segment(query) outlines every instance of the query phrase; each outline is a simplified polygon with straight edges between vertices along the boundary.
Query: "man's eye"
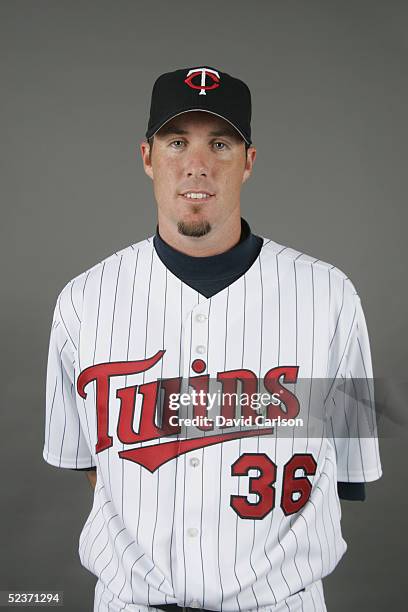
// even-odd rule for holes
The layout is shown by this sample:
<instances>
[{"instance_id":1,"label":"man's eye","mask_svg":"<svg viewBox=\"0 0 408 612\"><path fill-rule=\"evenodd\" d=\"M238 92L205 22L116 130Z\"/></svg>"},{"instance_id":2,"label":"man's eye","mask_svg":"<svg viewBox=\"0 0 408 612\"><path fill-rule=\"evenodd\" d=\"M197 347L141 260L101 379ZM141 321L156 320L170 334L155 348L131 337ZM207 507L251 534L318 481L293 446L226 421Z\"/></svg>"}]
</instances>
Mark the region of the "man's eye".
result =
<instances>
[{"instance_id":1,"label":"man's eye","mask_svg":"<svg viewBox=\"0 0 408 612\"><path fill-rule=\"evenodd\" d=\"M226 144L222 142L214 142L214 145L217 150L224 150L226 148ZM221 146L216 146L219 145Z\"/></svg>"},{"instance_id":2,"label":"man's eye","mask_svg":"<svg viewBox=\"0 0 408 612\"><path fill-rule=\"evenodd\" d=\"M182 146L184 143L184 141L180 140L174 140L176 141L172 141L171 144L172 145L176 148L181 148L181 144Z\"/></svg>"}]
</instances>

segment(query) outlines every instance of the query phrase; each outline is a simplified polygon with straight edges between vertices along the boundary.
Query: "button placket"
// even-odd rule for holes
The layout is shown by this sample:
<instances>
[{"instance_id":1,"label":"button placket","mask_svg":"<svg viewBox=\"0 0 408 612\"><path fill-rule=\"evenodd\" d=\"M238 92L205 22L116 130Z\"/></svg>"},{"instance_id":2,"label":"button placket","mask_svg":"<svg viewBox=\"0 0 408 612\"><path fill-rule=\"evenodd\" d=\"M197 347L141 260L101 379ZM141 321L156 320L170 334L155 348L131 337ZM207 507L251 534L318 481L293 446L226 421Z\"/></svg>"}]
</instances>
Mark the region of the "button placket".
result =
<instances>
[{"instance_id":1,"label":"button placket","mask_svg":"<svg viewBox=\"0 0 408 612\"><path fill-rule=\"evenodd\" d=\"M194 308L194 312L192 314L192 335L191 339L192 345L192 351L191 360L198 356L206 361L205 357L207 354L208 336L207 338L208 328L208 303L204 304L199 304Z\"/></svg>"},{"instance_id":2,"label":"button placket","mask_svg":"<svg viewBox=\"0 0 408 612\"><path fill-rule=\"evenodd\" d=\"M184 541L183 550L186 571L185 580L185 586L186 606L193 608L202 608L202 602L197 599L203 592L201 557L201 516L202 494L202 475L200 451L189 451L182 460L180 456L180 468L182 464L184 469L179 469L180 481L180 489L182 497L182 522L183 530L180 534ZM190 393L192 388L187 385L188 379L207 373L208 319L209 302L200 304L191 309L189 318L187 318L185 324L187 328L184 335L185 341L183 345L183 376L185 380L183 384L183 392ZM194 414L192 401L190 404L181 408L182 417L192 418ZM189 428L182 427L182 438L189 434Z\"/></svg>"},{"instance_id":3,"label":"button placket","mask_svg":"<svg viewBox=\"0 0 408 612\"><path fill-rule=\"evenodd\" d=\"M185 456L184 483L184 546L183 550L186 566L186 603L189 608L202 608L202 602L197 599L203 592L201 558L201 516L202 494L202 465L200 457L200 451L191 451ZM185 324L190 325L190 334L186 334L184 369L184 376L192 378L207 373L208 317L208 302L196 306L191 312L191 319ZM191 419L194 415L193 405L191 401L191 405L182 412L188 412L187 417ZM189 434L189 427L183 431Z\"/></svg>"}]
</instances>

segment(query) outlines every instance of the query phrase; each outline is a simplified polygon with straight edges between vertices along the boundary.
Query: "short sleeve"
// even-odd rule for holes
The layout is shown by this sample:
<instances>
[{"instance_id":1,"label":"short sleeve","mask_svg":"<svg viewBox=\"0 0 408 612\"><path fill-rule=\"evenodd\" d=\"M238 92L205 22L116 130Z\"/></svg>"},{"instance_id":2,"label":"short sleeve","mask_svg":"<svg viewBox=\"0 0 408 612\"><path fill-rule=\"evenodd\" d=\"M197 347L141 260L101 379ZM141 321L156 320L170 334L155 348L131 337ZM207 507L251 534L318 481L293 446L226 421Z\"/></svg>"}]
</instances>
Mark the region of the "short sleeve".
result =
<instances>
[{"instance_id":1,"label":"short sleeve","mask_svg":"<svg viewBox=\"0 0 408 612\"><path fill-rule=\"evenodd\" d=\"M326 398L326 431L327 437L334 447L337 461L337 480L343 482L368 482L380 478L382 473L377 432L374 395L374 385L370 347L367 327L360 299L350 281L346 280L343 292L342 304L335 322L329 357L329 386Z\"/></svg>"},{"instance_id":2,"label":"short sleeve","mask_svg":"<svg viewBox=\"0 0 408 612\"><path fill-rule=\"evenodd\" d=\"M54 466L65 468L80 468L93 467L94 463L85 434L82 428L78 412L76 400L75 375L75 359L76 347L73 339L73 335L69 333L64 323L60 310L62 301L60 296L55 307L51 329L49 344L46 383L45 435L43 453L44 460Z\"/></svg>"}]
</instances>

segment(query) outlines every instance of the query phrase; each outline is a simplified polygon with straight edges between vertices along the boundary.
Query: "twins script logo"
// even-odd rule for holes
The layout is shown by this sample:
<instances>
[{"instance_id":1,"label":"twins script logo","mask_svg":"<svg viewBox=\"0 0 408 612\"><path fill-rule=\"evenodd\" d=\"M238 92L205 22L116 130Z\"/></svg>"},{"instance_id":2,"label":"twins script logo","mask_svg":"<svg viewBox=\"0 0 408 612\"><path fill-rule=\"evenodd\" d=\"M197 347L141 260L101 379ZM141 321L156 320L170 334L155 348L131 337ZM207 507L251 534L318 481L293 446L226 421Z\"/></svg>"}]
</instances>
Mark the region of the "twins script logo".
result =
<instances>
[{"instance_id":1,"label":"twins script logo","mask_svg":"<svg viewBox=\"0 0 408 612\"><path fill-rule=\"evenodd\" d=\"M174 424L174 409L170 405L172 394L180 394L183 377L176 377L120 388L116 392L116 396L119 400L119 409L116 432L117 438L123 444L130 445L178 434L181 430L180 426ZM136 361L111 362L92 365L81 372L77 381L77 392L84 400L87 396L85 389L89 383L94 382L96 392L97 436L96 453L101 452L113 446L113 438L109 429L109 412L112 408L109 404L109 390L111 377L131 375L147 371L158 363L163 357L165 350L159 350L156 354L148 358ZM270 434L274 433L274 428L270 427L224 432L231 425L219 426L214 434L128 449L118 453L121 458L140 464L152 472L168 461L187 452L233 439ZM271 403L265 406L267 419L279 418L295 418L299 413L300 408L298 398L280 383L281 379L285 383L296 383L298 375L298 366L278 366L267 371L263 379L264 388L271 394L279 394L281 404ZM250 397L258 391L258 378L249 368L217 372L217 380L222 386L222 401L219 407L220 413L226 420L236 418L237 407L233 399L236 395L238 382L243 392ZM210 381L210 375L201 373L205 370L205 362L196 359L191 368L200 375L189 377L188 384L201 398L207 397ZM214 430L205 400L201 399L194 407L193 418L197 417L207 423L196 427L203 431ZM164 391L160 427L156 424L157 404L160 390ZM137 431L134 430L136 400L139 393L141 397L141 408ZM253 417L253 408L248 406L241 406L243 418ZM282 404L286 407L286 412L282 408Z\"/></svg>"},{"instance_id":2,"label":"twins script logo","mask_svg":"<svg viewBox=\"0 0 408 612\"><path fill-rule=\"evenodd\" d=\"M200 90L199 95L206 95L206 91L215 89L219 87L220 76L218 72L214 70L208 68L202 67L204 68L198 68L192 69L187 73L187 77L184 81L189 87L193 89ZM202 77L201 78L200 85L193 84L193 79L198 76ZM211 85L206 85L206 77L208 77L212 83Z\"/></svg>"}]
</instances>

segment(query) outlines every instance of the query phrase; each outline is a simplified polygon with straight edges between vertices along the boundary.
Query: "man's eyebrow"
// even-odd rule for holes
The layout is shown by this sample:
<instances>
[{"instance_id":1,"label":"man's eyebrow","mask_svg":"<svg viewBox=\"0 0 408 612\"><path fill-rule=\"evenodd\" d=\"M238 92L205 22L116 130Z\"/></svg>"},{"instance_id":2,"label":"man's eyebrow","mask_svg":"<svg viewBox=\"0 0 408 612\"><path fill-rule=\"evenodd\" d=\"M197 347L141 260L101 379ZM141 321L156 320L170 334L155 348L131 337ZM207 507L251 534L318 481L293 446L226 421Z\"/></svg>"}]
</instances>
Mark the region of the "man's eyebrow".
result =
<instances>
[{"instance_id":1,"label":"man's eyebrow","mask_svg":"<svg viewBox=\"0 0 408 612\"><path fill-rule=\"evenodd\" d=\"M185 135L189 134L189 131L175 126L163 126L157 133L158 136L165 137L171 135ZM230 129L226 127L227 128L222 128L209 132L209 136L214 137L229 137L236 140L241 140L240 136L234 129Z\"/></svg>"},{"instance_id":2,"label":"man's eyebrow","mask_svg":"<svg viewBox=\"0 0 408 612\"><path fill-rule=\"evenodd\" d=\"M238 133L236 130L227 128L221 128L221 129L213 131L210 132L209 135L215 137L228 137L239 140L241 139Z\"/></svg>"},{"instance_id":3,"label":"man's eyebrow","mask_svg":"<svg viewBox=\"0 0 408 612\"><path fill-rule=\"evenodd\" d=\"M170 135L184 135L188 134L188 131L183 129L176 126L164 126L158 131L157 135L159 136L163 136L164 137Z\"/></svg>"}]
</instances>

